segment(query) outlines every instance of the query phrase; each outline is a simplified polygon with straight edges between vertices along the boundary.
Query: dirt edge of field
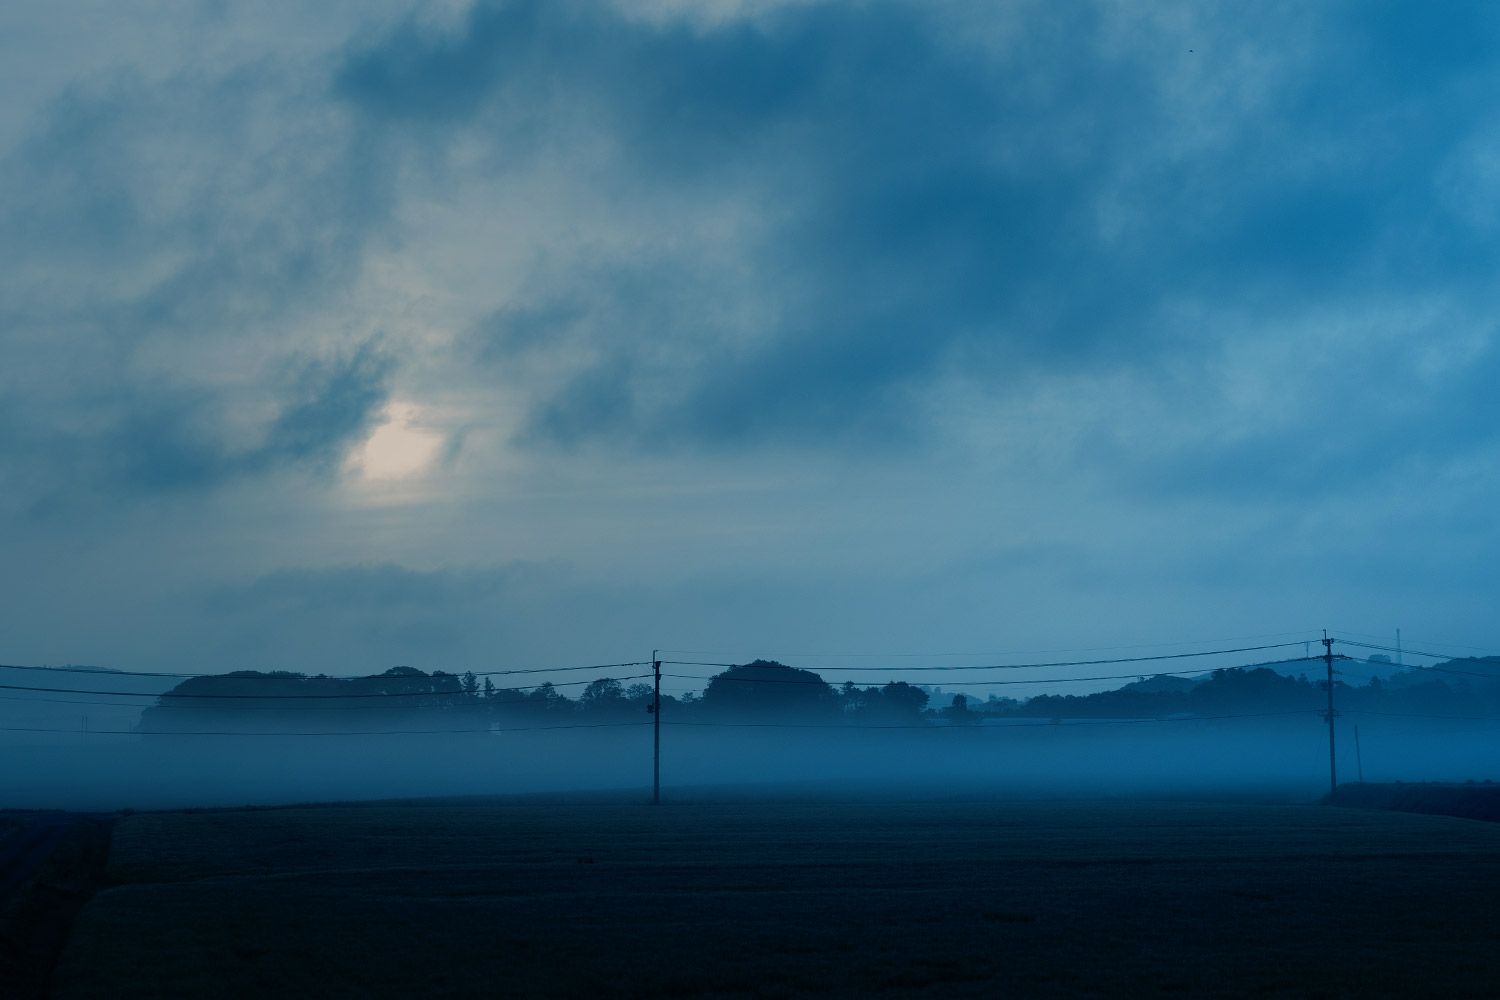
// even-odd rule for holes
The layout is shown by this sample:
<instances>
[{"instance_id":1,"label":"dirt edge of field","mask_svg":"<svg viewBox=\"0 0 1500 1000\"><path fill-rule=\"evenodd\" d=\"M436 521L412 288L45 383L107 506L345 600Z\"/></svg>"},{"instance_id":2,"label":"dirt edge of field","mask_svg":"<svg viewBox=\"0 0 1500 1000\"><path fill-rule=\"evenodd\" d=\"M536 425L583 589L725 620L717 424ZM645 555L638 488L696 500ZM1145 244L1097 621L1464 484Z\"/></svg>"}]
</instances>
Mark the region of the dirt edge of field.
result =
<instances>
[{"instance_id":1,"label":"dirt edge of field","mask_svg":"<svg viewBox=\"0 0 1500 1000\"><path fill-rule=\"evenodd\" d=\"M1459 784L1437 783L1352 783L1341 785L1322 800L1324 804L1341 807L1398 811L1445 816L1500 823L1500 785L1488 782Z\"/></svg>"},{"instance_id":2,"label":"dirt edge of field","mask_svg":"<svg viewBox=\"0 0 1500 1000\"><path fill-rule=\"evenodd\" d=\"M115 816L74 816L40 865L20 885L0 899L0 995L18 1000L47 997L51 978L77 914L108 882L106 869Z\"/></svg>"}]
</instances>

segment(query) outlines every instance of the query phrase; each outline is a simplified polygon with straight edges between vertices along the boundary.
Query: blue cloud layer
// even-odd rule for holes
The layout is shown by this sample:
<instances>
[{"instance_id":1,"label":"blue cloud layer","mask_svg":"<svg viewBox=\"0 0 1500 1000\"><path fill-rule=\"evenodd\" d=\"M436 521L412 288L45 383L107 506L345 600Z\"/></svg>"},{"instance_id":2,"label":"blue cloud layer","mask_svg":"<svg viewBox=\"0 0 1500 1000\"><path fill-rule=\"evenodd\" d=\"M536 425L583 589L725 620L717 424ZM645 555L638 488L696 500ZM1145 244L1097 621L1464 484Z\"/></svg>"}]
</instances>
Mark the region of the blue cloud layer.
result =
<instances>
[{"instance_id":1,"label":"blue cloud layer","mask_svg":"<svg viewBox=\"0 0 1500 1000\"><path fill-rule=\"evenodd\" d=\"M1497 485L1500 265L1500 10L1487 3L1198 4L857 2L775 4L756 14L671 16L602 0L483 0L453 15L419 4L406 16L360 14L302 47L251 40L300 37L296 13L259 34L225 29L204 52L59 49L70 82L0 123L0 541L99 528L101 509L135 526L166 510L193 512L206 547L247 528L203 511L273 509L222 577L272 582L226 591L256 624L288 613L315 631L321 591L356 632L395 608L453 601L470 618L415 615L412 635L459 635L521 589L478 578L448 588L455 551L474 566L565 553L612 582L569 604L631 608L615 570L661 556L663 587L715 594L722 623L739 614L728 563L759 559L765 593L806 572L886 552L890 596L961 576L971 609L994 606L1002 577L1032 610L1095 586L1100 621L1119 592L1166 607L1236 565L1263 589L1288 560L1350 556L1345 593L1378 594L1372 551L1421 570L1420 550L1443 552L1480 595ZM394 403L412 403L443 434L440 484L360 493L345 464Z\"/></svg>"},{"instance_id":2,"label":"blue cloud layer","mask_svg":"<svg viewBox=\"0 0 1500 1000\"><path fill-rule=\"evenodd\" d=\"M522 2L476 5L456 31L409 22L347 54L333 90L385 136L403 135L428 151L461 138L494 145L499 175L535 150L565 144L580 118L607 136L614 156L602 183L664 199L708 190L749 200L765 225L736 248L754 290L715 288L708 273L696 299L677 290L696 265L673 254L671 231L629 258L541 277L534 301L505 304L477 333L496 368L550 341L585 346L592 361L534 406L523 440L535 448L599 439L659 447L894 440L922 422L924 402L912 393L956 368L1000 391L1030 371L1149 365L1164 352L1214 352L1226 336L1210 327L1174 328L1172 310L1187 301L1270 328L1372 293L1457 296L1474 313L1491 307L1494 240L1440 203L1437 181L1496 95L1494 11L1480 4L1429 11L1358 4L1252 12L1212 24L1191 52L1146 36L1138 46L1109 46L1110 20L1091 3L1030 7L1018 29L1025 42L996 52L952 32L948 8L894 3L803 5L708 30L635 21L605 5ZM764 296L780 308L747 350L711 318L716 294ZM1304 51L1273 80L1202 67L1250 45ZM1165 78L1229 91L1224 120L1192 123ZM678 378L665 394L652 376L664 352ZM1100 222L1106 201L1129 217L1117 232ZM1221 129L1218 141L1194 146L1194 128Z\"/></svg>"}]
</instances>

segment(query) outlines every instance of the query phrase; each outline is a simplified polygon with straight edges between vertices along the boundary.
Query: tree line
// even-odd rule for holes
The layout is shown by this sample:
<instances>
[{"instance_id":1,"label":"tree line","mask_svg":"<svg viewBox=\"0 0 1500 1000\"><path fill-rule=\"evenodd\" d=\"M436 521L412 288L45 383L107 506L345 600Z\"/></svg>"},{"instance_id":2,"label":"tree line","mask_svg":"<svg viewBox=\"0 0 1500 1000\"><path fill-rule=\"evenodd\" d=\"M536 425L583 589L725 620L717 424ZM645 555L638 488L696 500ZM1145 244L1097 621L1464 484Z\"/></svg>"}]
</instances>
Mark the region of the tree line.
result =
<instances>
[{"instance_id":1,"label":"tree line","mask_svg":"<svg viewBox=\"0 0 1500 1000\"><path fill-rule=\"evenodd\" d=\"M1198 681L1166 676L1144 677L1113 690L1081 695L1042 694L1022 700L991 695L982 699L959 693L937 696L936 690L899 680L877 685L831 684L814 671L758 659L714 674L702 691L662 698L664 718L680 721L775 721L896 726L982 725L988 719L1130 719L1316 712L1326 707L1327 693L1320 682L1266 668L1217 670ZM420 670L402 665L372 676L338 677L278 671L244 671L187 678L142 712L141 731L182 731L207 726L238 731L288 727L357 731L422 720L427 728L480 729L502 725L546 725L568 720L603 723L649 721L653 690L650 684L601 678L582 686L573 698L551 683L526 688L495 685L492 677ZM1444 664L1462 675L1403 670L1359 686L1335 681L1338 709L1468 716L1500 712L1500 669L1490 657Z\"/></svg>"}]
</instances>

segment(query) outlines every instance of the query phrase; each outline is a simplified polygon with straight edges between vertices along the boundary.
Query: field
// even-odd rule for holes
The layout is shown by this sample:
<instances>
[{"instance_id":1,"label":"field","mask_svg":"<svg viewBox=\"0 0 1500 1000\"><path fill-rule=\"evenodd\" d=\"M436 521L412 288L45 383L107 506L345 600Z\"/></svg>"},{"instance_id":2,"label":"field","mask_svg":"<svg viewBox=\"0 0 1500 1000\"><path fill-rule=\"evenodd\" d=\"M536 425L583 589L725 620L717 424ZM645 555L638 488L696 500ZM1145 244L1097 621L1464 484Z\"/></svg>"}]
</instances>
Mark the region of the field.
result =
<instances>
[{"instance_id":1,"label":"field","mask_svg":"<svg viewBox=\"0 0 1500 1000\"><path fill-rule=\"evenodd\" d=\"M1450 818L1305 806L1182 802L687 802L652 808L636 801L472 800L133 815L116 822L107 872L114 885L93 898L76 921L51 983L56 997L287 996L1077 996L1134 994L1332 996L1493 995L1500 984L1500 826Z\"/></svg>"},{"instance_id":2,"label":"field","mask_svg":"<svg viewBox=\"0 0 1500 1000\"><path fill-rule=\"evenodd\" d=\"M1354 808L1395 810L1500 822L1500 787L1488 781L1461 784L1445 783L1392 783L1378 784L1352 783L1339 786L1329 799L1332 804Z\"/></svg>"}]
</instances>

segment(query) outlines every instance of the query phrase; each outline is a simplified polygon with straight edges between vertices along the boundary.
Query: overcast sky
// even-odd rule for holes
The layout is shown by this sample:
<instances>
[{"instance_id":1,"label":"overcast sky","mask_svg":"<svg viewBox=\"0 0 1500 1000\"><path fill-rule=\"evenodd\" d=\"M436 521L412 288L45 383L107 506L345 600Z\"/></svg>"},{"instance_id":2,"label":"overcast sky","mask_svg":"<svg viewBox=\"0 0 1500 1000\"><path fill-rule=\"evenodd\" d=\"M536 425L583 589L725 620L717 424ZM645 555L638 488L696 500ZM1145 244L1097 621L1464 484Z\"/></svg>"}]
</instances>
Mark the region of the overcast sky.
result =
<instances>
[{"instance_id":1,"label":"overcast sky","mask_svg":"<svg viewBox=\"0 0 1500 1000\"><path fill-rule=\"evenodd\" d=\"M0 661L165 669L454 670L643 659L653 647L714 651L707 659L825 652L987 653L1216 639L1327 627L1500 649L1500 7L1489 3L685 2L72 2L0 6Z\"/></svg>"}]
</instances>

